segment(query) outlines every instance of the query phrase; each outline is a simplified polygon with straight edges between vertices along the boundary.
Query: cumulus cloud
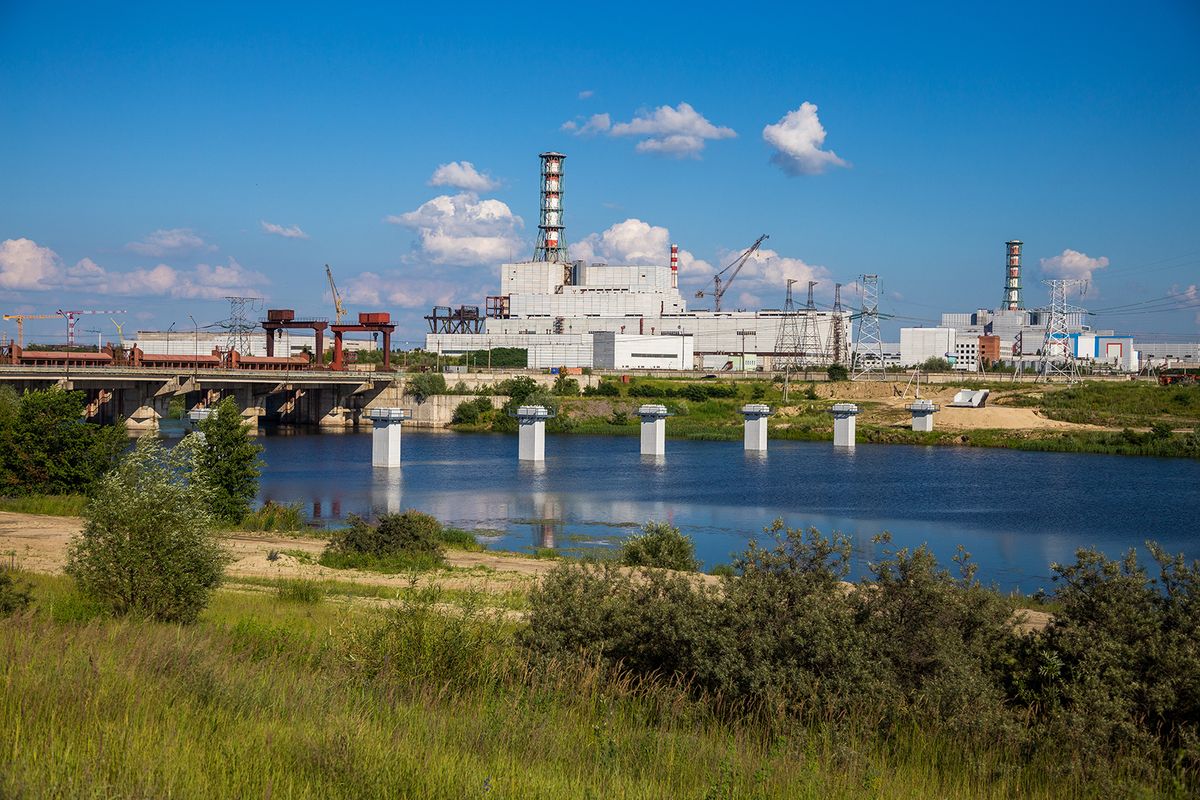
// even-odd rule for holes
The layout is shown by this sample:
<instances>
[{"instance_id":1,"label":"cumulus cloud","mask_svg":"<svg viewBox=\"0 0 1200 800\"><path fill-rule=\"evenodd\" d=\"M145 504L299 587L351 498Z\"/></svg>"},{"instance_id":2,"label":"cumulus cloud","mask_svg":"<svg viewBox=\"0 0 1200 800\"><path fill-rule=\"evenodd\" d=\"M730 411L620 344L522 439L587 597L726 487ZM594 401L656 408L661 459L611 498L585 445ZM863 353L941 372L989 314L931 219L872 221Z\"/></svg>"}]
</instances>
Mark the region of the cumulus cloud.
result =
<instances>
[{"instance_id":1,"label":"cumulus cloud","mask_svg":"<svg viewBox=\"0 0 1200 800\"><path fill-rule=\"evenodd\" d=\"M1060 255L1049 258L1040 259L1041 269L1043 273L1056 278L1076 279L1091 283L1095 271L1105 268L1109 265L1109 259L1105 257L1091 258L1087 254L1067 248Z\"/></svg>"},{"instance_id":2,"label":"cumulus cloud","mask_svg":"<svg viewBox=\"0 0 1200 800\"><path fill-rule=\"evenodd\" d=\"M661 265L670 263L670 234L668 228L652 225L639 219L631 218L615 224L601 233L593 233L569 245L569 252L572 259L591 262L600 261L616 264L643 265ZM681 274L712 272L712 265L695 257L691 252L681 248L679 256Z\"/></svg>"},{"instance_id":3,"label":"cumulus cloud","mask_svg":"<svg viewBox=\"0 0 1200 800\"><path fill-rule=\"evenodd\" d=\"M643 137L635 147L635 151L679 158L689 157L698 158L708 141L736 137L736 132L731 128L715 125L686 102L681 102L676 106L663 105L651 111L639 112L631 121L613 123L609 114L595 114L582 124L572 121L565 123L561 128L579 135L605 133L614 137Z\"/></svg>"},{"instance_id":4,"label":"cumulus cloud","mask_svg":"<svg viewBox=\"0 0 1200 800\"><path fill-rule=\"evenodd\" d=\"M436 279L418 278L397 272L380 273L364 272L350 278L341 289L345 301L366 306L385 306L405 308L426 308L436 305L451 305L460 300L464 293L461 281L449 281Z\"/></svg>"},{"instance_id":5,"label":"cumulus cloud","mask_svg":"<svg viewBox=\"0 0 1200 800\"><path fill-rule=\"evenodd\" d=\"M798 109L788 112L776 123L765 126L762 133L764 140L775 150L770 161L791 176L819 174L829 167L846 167L850 165L830 150L821 149L826 137L826 132L819 120L816 105L809 102L803 102Z\"/></svg>"},{"instance_id":6,"label":"cumulus cloud","mask_svg":"<svg viewBox=\"0 0 1200 800\"><path fill-rule=\"evenodd\" d=\"M496 188L499 184L490 177L477 171L471 161L457 161L439 165L428 182L430 186L446 186L473 192L485 192Z\"/></svg>"},{"instance_id":7,"label":"cumulus cloud","mask_svg":"<svg viewBox=\"0 0 1200 800\"><path fill-rule=\"evenodd\" d=\"M310 239L309 235L303 231L300 227L295 225L289 226L284 226L264 221L259 221L263 231L268 234L277 235L285 238L302 239Z\"/></svg>"},{"instance_id":8,"label":"cumulus cloud","mask_svg":"<svg viewBox=\"0 0 1200 800\"><path fill-rule=\"evenodd\" d=\"M149 234L140 241L127 243L126 249L137 254L157 258L165 257L169 255L183 255L204 249L215 250L214 246L209 245L190 228L178 228L174 229L159 229Z\"/></svg>"},{"instance_id":9,"label":"cumulus cloud","mask_svg":"<svg viewBox=\"0 0 1200 800\"><path fill-rule=\"evenodd\" d=\"M62 264L56 253L50 248L41 246L27 238L7 239L0 246L0 288L12 290L40 290L57 288L61 280Z\"/></svg>"},{"instance_id":10,"label":"cumulus cloud","mask_svg":"<svg viewBox=\"0 0 1200 800\"><path fill-rule=\"evenodd\" d=\"M508 260L527 249L518 232L524 223L504 202L493 199L480 199L475 192L464 192L454 195L442 195L429 200L413 211L386 217L385 221L417 231L419 255L431 263L467 266L476 265L489 265Z\"/></svg>"},{"instance_id":11,"label":"cumulus cloud","mask_svg":"<svg viewBox=\"0 0 1200 800\"><path fill-rule=\"evenodd\" d=\"M830 272L823 266L809 264L802 259L780 255L777 251L760 247L747 261L737 279L742 288L765 294L769 293L781 297L785 294L787 280L792 279L798 281L793 293L802 303L807 289L807 282L811 280L822 284L821 294L832 294L833 287ZM727 258L722 259L722 263L731 263L740 253L728 253Z\"/></svg>"},{"instance_id":12,"label":"cumulus cloud","mask_svg":"<svg viewBox=\"0 0 1200 800\"><path fill-rule=\"evenodd\" d=\"M269 282L263 274L243 268L233 257L225 264L199 264L187 269L178 269L166 264L126 271L109 271L87 256L68 268L55 251L27 239L15 239L0 243L0 288L51 291L75 290L94 294L118 296L165 296L181 298L217 299L229 295L260 295L257 288Z\"/></svg>"}]
</instances>

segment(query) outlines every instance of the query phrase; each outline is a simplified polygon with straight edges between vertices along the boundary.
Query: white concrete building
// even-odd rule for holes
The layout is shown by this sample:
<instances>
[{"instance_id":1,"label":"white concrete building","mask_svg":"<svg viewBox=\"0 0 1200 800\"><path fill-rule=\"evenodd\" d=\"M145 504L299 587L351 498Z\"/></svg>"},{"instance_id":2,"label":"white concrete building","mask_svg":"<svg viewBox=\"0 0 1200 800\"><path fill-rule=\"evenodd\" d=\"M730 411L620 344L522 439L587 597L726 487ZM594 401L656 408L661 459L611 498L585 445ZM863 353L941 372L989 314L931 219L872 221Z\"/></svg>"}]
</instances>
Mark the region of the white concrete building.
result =
<instances>
[{"instance_id":1,"label":"white concrete building","mask_svg":"<svg viewBox=\"0 0 1200 800\"><path fill-rule=\"evenodd\" d=\"M647 336L620 334L609 331L600 331L592 334L593 344L592 366L601 369L623 370L628 369L652 369L683 370L692 369L694 360L693 337L689 335L661 335Z\"/></svg>"},{"instance_id":2,"label":"white concrete building","mask_svg":"<svg viewBox=\"0 0 1200 800\"><path fill-rule=\"evenodd\" d=\"M132 340L127 339L122 342L122 346L128 348L136 344L144 353L160 355L210 355L214 349L227 350L230 345L230 335L224 331L215 331L177 329L170 331L138 331ZM275 356L298 356L306 351L310 352L316 347L313 333L285 330L281 330L276 340ZM246 334L251 348L241 355L266 356L266 331L258 330ZM346 339L342 343L348 352L373 351L380 347L373 339ZM324 343L327 348L332 347L333 339L332 334L327 332Z\"/></svg>"},{"instance_id":3,"label":"white concrete building","mask_svg":"<svg viewBox=\"0 0 1200 800\"><path fill-rule=\"evenodd\" d=\"M916 367L931 358L945 359L955 354L956 332L953 328L938 327L934 328L900 328L900 364L904 367Z\"/></svg>"},{"instance_id":4,"label":"white concrete building","mask_svg":"<svg viewBox=\"0 0 1200 800\"><path fill-rule=\"evenodd\" d=\"M975 372L979 371L979 336L974 334L955 334L954 358L953 368L958 371Z\"/></svg>"}]
</instances>

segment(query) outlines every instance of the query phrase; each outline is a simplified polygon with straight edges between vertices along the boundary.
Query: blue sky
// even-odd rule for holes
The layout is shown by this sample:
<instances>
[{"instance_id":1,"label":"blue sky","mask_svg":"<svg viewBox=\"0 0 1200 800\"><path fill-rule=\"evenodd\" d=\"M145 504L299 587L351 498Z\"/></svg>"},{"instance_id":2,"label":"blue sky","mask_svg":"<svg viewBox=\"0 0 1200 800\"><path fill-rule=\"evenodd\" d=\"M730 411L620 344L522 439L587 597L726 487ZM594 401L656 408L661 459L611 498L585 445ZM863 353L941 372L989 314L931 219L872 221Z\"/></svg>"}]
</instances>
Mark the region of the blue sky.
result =
<instances>
[{"instance_id":1,"label":"blue sky","mask_svg":"<svg viewBox=\"0 0 1200 800\"><path fill-rule=\"evenodd\" d=\"M962 4L857 4L851 9L740 4L710 11L692 4L605 4L593 13L562 6L543 19L544 5L459 3L442 11L393 5L0 3L0 170L0 302L4 310L50 313L61 307L127 309L135 327L190 327L189 313L204 325L228 316L224 294L262 294L265 305L332 317L322 265L330 263L352 310L389 309L407 339L418 340L431 303L477 304L498 288L497 261L531 254L537 226L537 153L548 148L566 152L566 239L583 258L665 262L671 240L685 249L685 287L690 290L763 232L770 252L739 276L725 305L781 306L785 278L817 279L822 298L863 272L878 272L885 290L884 308L908 322L999 303L1007 238L1026 241L1026 305L1043 304L1045 275L1090 275L1087 307L1123 311L1096 316L1095 324L1156 338L1200 336L1195 284L1200 283L1200 8L1194 2L1010 4L964 15ZM26 338L61 340L63 324L30 322Z\"/></svg>"}]
</instances>

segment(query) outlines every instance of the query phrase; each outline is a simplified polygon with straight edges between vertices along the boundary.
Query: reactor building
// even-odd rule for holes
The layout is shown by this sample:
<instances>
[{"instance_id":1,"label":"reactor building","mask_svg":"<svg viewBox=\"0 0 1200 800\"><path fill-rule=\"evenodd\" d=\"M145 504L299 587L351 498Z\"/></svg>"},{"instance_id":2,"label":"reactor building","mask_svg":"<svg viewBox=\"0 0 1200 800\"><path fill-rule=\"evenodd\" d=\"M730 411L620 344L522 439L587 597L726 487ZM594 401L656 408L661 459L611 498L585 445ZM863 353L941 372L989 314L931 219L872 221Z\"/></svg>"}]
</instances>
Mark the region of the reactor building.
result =
<instances>
[{"instance_id":1,"label":"reactor building","mask_svg":"<svg viewBox=\"0 0 1200 800\"><path fill-rule=\"evenodd\" d=\"M541 153L539 233L532 260L501 265L499 294L487 297L481 314L479 306L435 307L427 317L426 349L449 356L503 347L527 349L529 367L590 367L614 369L696 369L727 370L825 367L834 362L848 364L852 346L850 313L837 305L831 310L817 309L811 301L804 307L753 311L720 309L720 279L712 310L689 310L678 281L678 245L672 245L664 265L618 265L570 260L564 234L563 174L564 153ZM740 257L745 261L765 236ZM798 329L805 332L801 338L788 333Z\"/></svg>"}]
</instances>

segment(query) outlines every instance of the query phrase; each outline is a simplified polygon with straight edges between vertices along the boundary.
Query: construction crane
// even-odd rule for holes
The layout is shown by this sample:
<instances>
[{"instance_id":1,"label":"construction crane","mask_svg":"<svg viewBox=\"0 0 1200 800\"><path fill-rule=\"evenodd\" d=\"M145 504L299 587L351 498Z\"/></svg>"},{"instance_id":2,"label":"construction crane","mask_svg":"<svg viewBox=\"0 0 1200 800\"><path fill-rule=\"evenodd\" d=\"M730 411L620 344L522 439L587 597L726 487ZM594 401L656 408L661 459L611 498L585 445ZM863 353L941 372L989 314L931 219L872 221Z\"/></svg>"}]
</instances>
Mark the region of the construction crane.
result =
<instances>
[{"instance_id":1,"label":"construction crane","mask_svg":"<svg viewBox=\"0 0 1200 800\"><path fill-rule=\"evenodd\" d=\"M114 324L118 334L118 345L123 348L124 346L123 329L123 325L115 320L115 318L110 317L110 321Z\"/></svg>"},{"instance_id":2,"label":"construction crane","mask_svg":"<svg viewBox=\"0 0 1200 800\"><path fill-rule=\"evenodd\" d=\"M23 331L23 325L25 320L30 319L53 319L58 317L58 314L7 314L3 315L3 320L16 320L17 324L17 343L19 347L24 348Z\"/></svg>"},{"instance_id":3,"label":"construction crane","mask_svg":"<svg viewBox=\"0 0 1200 800\"><path fill-rule=\"evenodd\" d=\"M721 300L727 290L749 259L760 247L763 241L770 237L766 234L762 234L755 242L733 261L713 276L713 289L708 292L702 290L696 292L695 297L699 299L711 294L714 302L714 311L719 311L721 307ZM728 277L723 277L728 273Z\"/></svg>"},{"instance_id":4,"label":"construction crane","mask_svg":"<svg viewBox=\"0 0 1200 800\"><path fill-rule=\"evenodd\" d=\"M124 314L128 311L120 310L71 310L65 311L60 309L57 313L67 319L68 329L67 343L68 347L74 346L75 340L75 328L78 317L85 315L96 315L101 314L105 315Z\"/></svg>"},{"instance_id":5,"label":"construction crane","mask_svg":"<svg viewBox=\"0 0 1200 800\"><path fill-rule=\"evenodd\" d=\"M343 324L343 318L348 314L342 302L341 296L335 284L330 266L326 264L325 269L335 308L335 316L336 324Z\"/></svg>"}]
</instances>

